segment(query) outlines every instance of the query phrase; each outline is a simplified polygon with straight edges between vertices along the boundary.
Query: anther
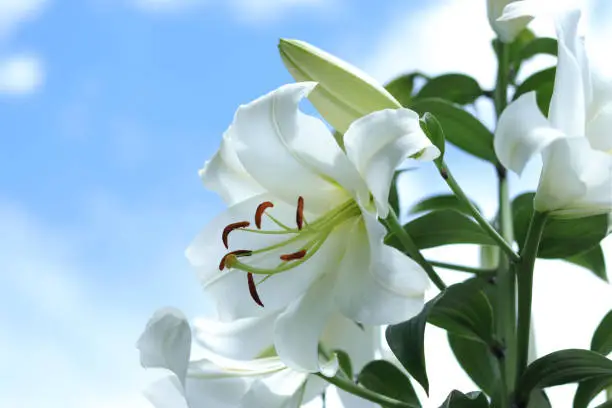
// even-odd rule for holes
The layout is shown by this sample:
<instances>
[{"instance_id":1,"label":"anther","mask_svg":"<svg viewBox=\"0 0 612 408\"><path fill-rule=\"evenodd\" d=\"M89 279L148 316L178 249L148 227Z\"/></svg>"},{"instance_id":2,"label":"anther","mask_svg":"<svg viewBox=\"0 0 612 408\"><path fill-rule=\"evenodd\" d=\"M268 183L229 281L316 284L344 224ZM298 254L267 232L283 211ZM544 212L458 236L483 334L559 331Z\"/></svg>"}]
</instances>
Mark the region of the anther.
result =
<instances>
[{"instance_id":1,"label":"anther","mask_svg":"<svg viewBox=\"0 0 612 408\"><path fill-rule=\"evenodd\" d=\"M273 203L269 201L265 201L258 206L255 215L255 223L258 229L262 229L261 228L262 217L266 209L274 207Z\"/></svg>"},{"instance_id":2,"label":"anther","mask_svg":"<svg viewBox=\"0 0 612 408\"><path fill-rule=\"evenodd\" d=\"M229 234L236 229L245 228L251 225L248 221L241 221L243 222L238 222L230 224L224 228L223 232L222 233L222 240L224 245L227 250L228 248L228 240Z\"/></svg>"},{"instance_id":3,"label":"anther","mask_svg":"<svg viewBox=\"0 0 612 408\"><path fill-rule=\"evenodd\" d=\"M264 307L264 305L261 300L257 291L256 285L254 281L254 278L252 273L248 273L247 276L249 292L252 298L259 306Z\"/></svg>"},{"instance_id":4,"label":"anther","mask_svg":"<svg viewBox=\"0 0 612 408\"><path fill-rule=\"evenodd\" d=\"M301 230L303 226L303 220L304 220L303 216L304 204L304 200L302 196L299 196L298 201L296 215L296 223L299 231L300 230Z\"/></svg>"},{"instance_id":5,"label":"anther","mask_svg":"<svg viewBox=\"0 0 612 408\"><path fill-rule=\"evenodd\" d=\"M305 250L301 250L290 254L285 254L280 256L280 259L284 261L288 261L302 259L306 255L307 251Z\"/></svg>"},{"instance_id":6,"label":"anther","mask_svg":"<svg viewBox=\"0 0 612 408\"><path fill-rule=\"evenodd\" d=\"M231 258L234 258L242 256L250 256L253 252L249 250L237 250L229 253L223 256L220 262L219 266L219 270L221 271L227 266L228 262Z\"/></svg>"}]
</instances>

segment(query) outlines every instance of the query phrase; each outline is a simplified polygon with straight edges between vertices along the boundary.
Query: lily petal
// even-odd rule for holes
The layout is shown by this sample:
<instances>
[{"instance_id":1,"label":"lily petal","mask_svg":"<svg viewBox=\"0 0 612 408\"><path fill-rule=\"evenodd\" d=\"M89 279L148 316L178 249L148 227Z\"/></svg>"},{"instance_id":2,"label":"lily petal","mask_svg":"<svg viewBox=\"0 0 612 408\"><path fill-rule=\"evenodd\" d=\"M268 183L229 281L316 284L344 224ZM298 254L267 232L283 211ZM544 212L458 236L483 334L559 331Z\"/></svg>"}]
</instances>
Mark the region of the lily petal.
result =
<instances>
[{"instance_id":1,"label":"lily petal","mask_svg":"<svg viewBox=\"0 0 612 408\"><path fill-rule=\"evenodd\" d=\"M325 211L347 199L347 194L334 183L335 177L343 178L350 172L350 168L339 147L323 122L299 111L299 103L317 84L309 82L286 85L238 109L232 125L232 140L241 163L249 174L268 191L289 203L295 203L299 196L303 196L307 205L316 211Z\"/></svg>"},{"instance_id":2,"label":"lily petal","mask_svg":"<svg viewBox=\"0 0 612 408\"><path fill-rule=\"evenodd\" d=\"M185 395L185 390L178 377L168 372L168 375L158 380L147 387L144 391L144 395L152 404L156 408L190 408Z\"/></svg>"},{"instance_id":3,"label":"lily petal","mask_svg":"<svg viewBox=\"0 0 612 408\"><path fill-rule=\"evenodd\" d=\"M420 312L424 305L424 293L429 284L425 273L419 265L396 249L383 244L384 230L374 216L364 213L364 222L358 223L349 237L346 253L340 266L338 282L336 286L335 299L340 311L348 318L361 323L379 325L397 323L408 319Z\"/></svg>"},{"instance_id":4,"label":"lily petal","mask_svg":"<svg viewBox=\"0 0 612 408\"><path fill-rule=\"evenodd\" d=\"M529 160L535 155L540 153L543 149L555 140L565 136L561 131L554 129L542 114L537 106L535 92L530 92L521 96L507 107L501 116L495 133L494 144L495 151L502 164L516 173L521 174Z\"/></svg>"},{"instance_id":5,"label":"lily petal","mask_svg":"<svg viewBox=\"0 0 612 408\"><path fill-rule=\"evenodd\" d=\"M273 343L273 327L277 314L270 313L262 317L247 318L226 322L203 318L199 318L195 319L193 324L194 332L194 337L197 343L208 350L226 357L237 359L253 359Z\"/></svg>"},{"instance_id":6,"label":"lily petal","mask_svg":"<svg viewBox=\"0 0 612 408\"><path fill-rule=\"evenodd\" d=\"M543 170L534 203L535 209L542 212L551 212L557 217L575 218L606 213L612 211L612 155L593 149L586 138L570 138L556 141L545 150L543 156Z\"/></svg>"},{"instance_id":7,"label":"lily petal","mask_svg":"<svg viewBox=\"0 0 612 408\"><path fill-rule=\"evenodd\" d=\"M241 401L239 408L263 407L270 408L291 408L301 406L304 388L309 374L288 369L285 369L272 375L264 377L255 381Z\"/></svg>"},{"instance_id":8,"label":"lily petal","mask_svg":"<svg viewBox=\"0 0 612 408\"><path fill-rule=\"evenodd\" d=\"M431 160L439 156L440 152L429 140L420 127L418 114L410 109L400 109L388 109L372 113L353 122L345 134L344 141L347 156L361 174L374 198L378 214L382 218L386 217L389 211L388 196L392 178L397 166L407 158L420 153L420 159ZM368 202L361 202L366 207Z\"/></svg>"},{"instance_id":9,"label":"lily petal","mask_svg":"<svg viewBox=\"0 0 612 408\"><path fill-rule=\"evenodd\" d=\"M554 89L549 108L549 119L552 125L569 136L584 136L586 121L587 91L590 87L589 73L584 52L584 47L577 35L577 28L580 15L580 10L574 10L563 14L557 20L558 50L558 60L555 78Z\"/></svg>"},{"instance_id":10,"label":"lily petal","mask_svg":"<svg viewBox=\"0 0 612 408\"><path fill-rule=\"evenodd\" d=\"M185 317L179 310L170 308L165 308L157 311L150 319L143 333L137 343L137 347L140 352L140 358L142 366L146 368L162 368L167 369L174 373L183 385L184 383L190 356L191 340L191 329Z\"/></svg>"},{"instance_id":11,"label":"lily petal","mask_svg":"<svg viewBox=\"0 0 612 408\"><path fill-rule=\"evenodd\" d=\"M612 80L602 78L597 74L592 75L593 93L592 103L588 106L586 135L594 148L605 152L612 153L612 138L610 135L610 129L612 129Z\"/></svg>"},{"instance_id":12,"label":"lily petal","mask_svg":"<svg viewBox=\"0 0 612 408\"><path fill-rule=\"evenodd\" d=\"M333 376L337 369L337 361L335 357L330 361L325 361L320 358L318 349L319 339L327 322L333 311L333 299L332 295L336 277L334 273L324 273L308 290L304 295L289 305L286 310L281 313L275 324L275 345L278 355L289 367L301 372L321 372L328 376ZM335 266L329 264L329 269Z\"/></svg>"},{"instance_id":13,"label":"lily petal","mask_svg":"<svg viewBox=\"0 0 612 408\"><path fill-rule=\"evenodd\" d=\"M366 326L362 326L344 316L338 312L334 312L328 321L321 338L321 342L328 350L341 349L349 354L354 371L359 372L363 367L367 363L375 358L375 347L380 339L374 331L380 330L380 327Z\"/></svg>"}]
</instances>

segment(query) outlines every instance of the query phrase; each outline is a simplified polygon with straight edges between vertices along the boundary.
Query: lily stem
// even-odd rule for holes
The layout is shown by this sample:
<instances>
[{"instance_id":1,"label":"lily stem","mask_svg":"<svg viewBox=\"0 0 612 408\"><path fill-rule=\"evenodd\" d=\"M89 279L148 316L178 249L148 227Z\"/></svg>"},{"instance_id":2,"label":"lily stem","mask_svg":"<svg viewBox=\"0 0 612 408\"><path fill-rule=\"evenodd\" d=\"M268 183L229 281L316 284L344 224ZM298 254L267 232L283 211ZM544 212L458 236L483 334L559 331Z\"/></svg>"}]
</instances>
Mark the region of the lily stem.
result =
<instances>
[{"instance_id":1,"label":"lily stem","mask_svg":"<svg viewBox=\"0 0 612 408\"><path fill-rule=\"evenodd\" d=\"M493 275L496 273L496 269L487 269L454 264L436 261L432 260L427 260L432 266L461 272L472 273L479 275Z\"/></svg>"},{"instance_id":2,"label":"lily stem","mask_svg":"<svg viewBox=\"0 0 612 408\"><path fill-rule=\"evenodd\" d=\"M440 173L458 199L462 201L468 208L471 214L481 227L497 244L508 256L512 261L517 262L520 258L512 248L511 246L486 219L472 203L457 182L444 161L439 161L435 163Z\"/></svg>"},{"instance_id":3,"label":"lily stem","mask_svg":"<svg viewBox=\"0 0 612 408\"><path fill-rule=\"evenodd\" d=\"M385 224L390 232L398 238L402 244L407 254L413 258L425 271L431 280L436 286L438 289L442 291L446 289L446 285L436 272L431 264L424 258L419 249L408 233L404 229L400 223L393 209L390 209L388 217L384 221Z\"/></svg>"},{"instance_id":4,"label":"lily stem","mask_svg":"<svg viewBox=\"0 0 612 408\"><path fill-rule=\"evenodd\" d=\"M548 214L535 211L532 217L523 250L521 254L521 260L517 268L518 290L518 316L517 339L517 351L516 384L527 367L528 360L531 320L532 295L533 277L535 261L537 256L539 246L546 222Z\"/></svg>"},{"instance_id":5,"label":"lily stem","mask_svg":"<svg viewBox=\"0 0 612 408\"><path fill-rule=\"evenodd\" d=\"M387 408L419 408L415 405L404 402L387 397L360 386L349 380L338 377L327 377L319 373L318 372L317 376L343 390L357 396L380 405Z\"/></svg>"}]
</instances>

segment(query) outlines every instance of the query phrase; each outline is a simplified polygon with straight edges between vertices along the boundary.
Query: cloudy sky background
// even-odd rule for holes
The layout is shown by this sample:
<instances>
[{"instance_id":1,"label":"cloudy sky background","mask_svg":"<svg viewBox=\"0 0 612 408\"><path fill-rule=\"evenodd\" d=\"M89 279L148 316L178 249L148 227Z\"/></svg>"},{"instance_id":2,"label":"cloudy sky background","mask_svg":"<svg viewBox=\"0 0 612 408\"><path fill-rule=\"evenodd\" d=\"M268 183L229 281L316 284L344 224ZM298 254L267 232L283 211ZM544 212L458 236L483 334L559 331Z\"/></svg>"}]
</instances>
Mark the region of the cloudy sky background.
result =
<instances>
[{"instance_id":1,"label":"cloudy sky background","mask_svg":"<svg viewBox=\"0 0 612 408\"><path fill-rule=\"evenodd\" d=\"M140 369L134 343L151 313L160 306L175 305L193 317L206 311L207 305L182 253L198 230L223 208L220 200L201 186L196 172L213 153L237 106L290 81L276 52L278 37L302 38L359 66L383 82L414 68L432 74L458 70L475 76L487 87L493 84L494 65L484 1L452 0L370 2L350 0L0 0L0 311L0 407L121 408L147 406L138 395L147 378ZM564 347L588 347L592 331L612 304L612 290L585 270L555 262L542 262L536 274L535 315L538 352L542 354ZM428 331L433 407L452 389L473 390L471 382L460 375L438 330ZM495 210L495 174L490 166L452 150L448 161L462 185L492 215ZM603 1L587 3L589 43L604 73L612 74L612 64L607 59L612 31L612 6ZM401 179L405 203L447 189L429 167ZM472 265L476 260L475 248L436 250L432 255ZM513 194L535 188L538 163L533 163L523 180L513 180ZM555 408L570 407L571 387L551 391ZM552 26L544 20L533 24L538 32L552 34ZM479 103L481 115L490 117L491 109ZM531 69L552 63L544 59L535 62ZM612 262L610 241L606 242L608 262ZM444 274L449 281L465 276Z\"/></svg>"}]
</instances>

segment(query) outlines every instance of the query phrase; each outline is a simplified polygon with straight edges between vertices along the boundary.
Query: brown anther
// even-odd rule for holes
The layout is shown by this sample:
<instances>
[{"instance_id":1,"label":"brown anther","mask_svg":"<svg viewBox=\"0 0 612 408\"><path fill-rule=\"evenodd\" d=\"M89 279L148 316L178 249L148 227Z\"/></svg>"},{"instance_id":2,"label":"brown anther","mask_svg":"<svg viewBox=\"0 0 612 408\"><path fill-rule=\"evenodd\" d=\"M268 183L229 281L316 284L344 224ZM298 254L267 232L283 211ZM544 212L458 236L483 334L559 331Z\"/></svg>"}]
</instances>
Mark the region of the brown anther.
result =
<instances>
[{"instance_id":1,"label":"brown anther","mask_svg":"<svg viewBox=\"0 0 612 408\"><path fill-rule=\"evenodd\" d=\"M241 221L243 222L238 222L230 224L224 228L223 232L222 233L222 240L224 245L227 250L228 248L228 240L229 234L233 231L237 229L244 228L250 226L250 222L246 221Z\"/></svg>"},{"instance_id":2,"label":"brown anther","mask_svg":"<svg viewBox=\"0 0 612 408\"><path fill-rule=\"evenodd\" d=\"M302 196L299 196L298 201L296 215L296 223L299 231L300 230L301 230L303 226L304 217L303 216L304 204L304 200Z\"/></svg>"},{"instance_id":3,"label":"brown anther","mask_svg":"<svg viewBox=\"0 0 612 408\"><path fill-rule=\"evenodd\" d=\"M261 228L262 217L266 209L274 207L273 203L269 201L265 201L258 206L256 210L255 217L255 223L258 229L262 229Z\"/></svg>"},{"instance_id":4,"label":"brown anther","mask_svg":"<svg viewBox=\"0 0 612 408\"><path fill-rule=\"evenodd\" d=\"M280 256L280 259L284 261L289 261L301 259L306 255L307 251L305 250L301 250L290 254L285 254Z\"/></svg>"},{"instance_id":5,"label":"brown anther","mask_svg":"<svg viewBox=\"0 0 612 408\"><path fill-rule=\"evenodd\" d=\"M223 256L220 262L219 266L219 270L222 271L227 265L228 260L232 257L234 258L242 256L248 256L252 254L252 251L248 250L237 250L229 253Z\"/></svg>"},{"instance_id":6,"label":"brown anther","mask_svg":"<svg viewBox=\"0 0 612 408\"><path fill-rule=\"evenodd\" d=\"M264 305L261 300L257 291L256 285L254 281L254 278L252 273L248 273L247 276L249 292L252 298L259 306L264 307Z\"/></svg>"}]
</instances>

